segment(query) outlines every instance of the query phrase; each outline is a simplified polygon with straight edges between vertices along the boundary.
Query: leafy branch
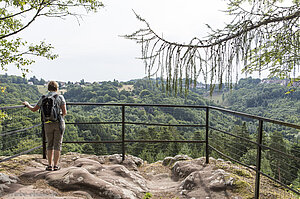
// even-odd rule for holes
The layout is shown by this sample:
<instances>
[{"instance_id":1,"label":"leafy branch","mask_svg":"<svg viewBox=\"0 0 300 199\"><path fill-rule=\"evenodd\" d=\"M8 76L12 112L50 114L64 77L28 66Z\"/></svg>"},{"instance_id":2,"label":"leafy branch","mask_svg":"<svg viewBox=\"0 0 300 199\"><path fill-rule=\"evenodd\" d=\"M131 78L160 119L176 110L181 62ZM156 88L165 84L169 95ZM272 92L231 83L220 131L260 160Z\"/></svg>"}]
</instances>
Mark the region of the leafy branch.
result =
<instances>
[{"instance_id":1,"label":"leafy branch","mask_svg":"<svg viewBox=\"0 0 300 199\"><path fill-rule=\"evenodd\" d=\"M7 70L6 66L11 63L15 64L17 68L23 71L24 76L29 70L24 67L34 63L34 59L30 59L29 56L38 56L53 60L59 56L52 53L53 47L51 44L47 44L43 41L38 44L28 44L19 37L15 38L19 33L26 29L36 20L41 17L56 18L63 18L69 16L74 16L79 22L78 18L81 18L82 14L78 13L78 9L73 8L82 8L87 12L97 12L104 5L98 0L76 0L72 1L66 0L33 0L35 1L27 0L2 0L1 2L3 6L0 10L0 64L2 70Z\"/></svg>"}]
</instances>

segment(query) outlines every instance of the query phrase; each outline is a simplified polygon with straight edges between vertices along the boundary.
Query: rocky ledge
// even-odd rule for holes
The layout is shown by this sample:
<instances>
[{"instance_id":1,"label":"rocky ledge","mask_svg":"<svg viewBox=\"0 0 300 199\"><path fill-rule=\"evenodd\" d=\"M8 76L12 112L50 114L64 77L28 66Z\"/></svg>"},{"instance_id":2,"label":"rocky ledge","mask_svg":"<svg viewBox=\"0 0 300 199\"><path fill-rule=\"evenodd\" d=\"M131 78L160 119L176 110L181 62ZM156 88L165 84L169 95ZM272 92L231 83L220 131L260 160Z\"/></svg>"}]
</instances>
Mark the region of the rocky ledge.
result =
<instances>
[{"instance_id":1,"label":"rocky ledge","mask_svg":"<svg viewBox=\"0 0 300 199\"><path fill-rule=\"evenodd\" d=\"M141 159L127 154L125 161L122 162L122 158L119 154L103 156L96 156L74 153L69 153L62 156L60 165L61 169L57 171L45 171L45 167L48 163L38 155L24 155L0 164L0 197L4 199L12 198L17 199L21 198L74 199L89 199L93 198L98 199L112 199L161 198L202 198L207 199L214 198L233 198L235 199L253 197L253 180L255 175L252 170L239 167L228 161L210 158L210 164L205 164L205 158L201 158L193 159L184 155L180 155L173 157L168 157L161 161L155 163L149 164ZM262 192L262 198L276 197L276 195L271 195L266 189L266 193ZM276 194L280 193L284 190L277 189ZM285 192L285 195L291 198L291 195Z\"/></svg>"}]
</instances>

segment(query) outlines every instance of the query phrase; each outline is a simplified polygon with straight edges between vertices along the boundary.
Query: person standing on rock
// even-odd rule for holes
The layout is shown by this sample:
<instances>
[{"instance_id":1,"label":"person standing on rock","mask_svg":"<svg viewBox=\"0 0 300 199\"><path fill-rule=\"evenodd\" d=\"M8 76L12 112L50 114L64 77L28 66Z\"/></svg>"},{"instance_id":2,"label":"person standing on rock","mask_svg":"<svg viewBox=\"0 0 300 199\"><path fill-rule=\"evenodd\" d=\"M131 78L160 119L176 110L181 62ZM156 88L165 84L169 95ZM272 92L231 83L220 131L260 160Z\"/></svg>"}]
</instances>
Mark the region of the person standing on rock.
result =
<instances>
[{"instance_id":1,"label":"person standing on rock","mask_svg":"<svg viewBox=\"0 0 300 199\"><path fill-rule=\"evenodd\" d=\"M29 109L34 112L40 109L41 111L41 118L44 125L44 129L47 141L47 153L48 165L46 168L47 171L55 171L60 169L58 164L60 157L61 148L65 126L64 117L67 113L66 102L63 95L57 95L58 87L58 83L54 81L50 81L48 84L48 89L49 93L42 96L34 107L30 105L26 100L22 103Z\"/></svg>"}]
</instances>

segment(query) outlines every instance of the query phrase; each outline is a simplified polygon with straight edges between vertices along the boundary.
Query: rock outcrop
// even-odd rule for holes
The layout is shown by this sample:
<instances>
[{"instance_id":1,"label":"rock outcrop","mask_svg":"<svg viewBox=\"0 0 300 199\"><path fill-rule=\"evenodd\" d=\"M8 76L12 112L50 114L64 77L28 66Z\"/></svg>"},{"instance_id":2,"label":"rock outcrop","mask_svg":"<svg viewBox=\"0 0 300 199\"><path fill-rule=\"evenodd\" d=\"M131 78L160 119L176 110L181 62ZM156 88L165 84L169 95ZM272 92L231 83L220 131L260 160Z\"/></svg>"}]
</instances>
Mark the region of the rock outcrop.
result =
<instances>
[{"instance_id":1,"label":"rock outcrop","mask_svg":"<svg viewBox=\"0 0 300 199\"><path fill-rule=\"evenodd\" d=\"M110 198L114 199L119 198L128 198L132 199L137 198L141 198L143 194L148 191L145 180L138 174L132 171L128 170L125 166L121 165L103 165L96 161L84 158L80 158L75 161L75 166L67 168L61 169L60 171L56 172L47 173L44 177L49 184L59 189L66 190L89 190L93 195L97 195L106 198Z\"/></svg>"},{"instance_id":2,"label":"rock outcrop","mask_svg":"<svg viewBox=\"0 0 300 199\"><path fill-rule=\"evenodd\" d=\"M217 169L205 163L205 158L199 158L194 160L184 161L180 161L176 162L172 168L172 177L176 180L181 182L178 188L182 196L199 198L205 196L205 197L214 198L222 196L225 198L227 193L226 192L227 189L233 189L233 184L235 180L230 174L221 169Z\"/></svg>"},{"instance_id":3,"label":"rock outcrop","mask_svg":"<svg viewBox=\"0 0 300 199\"><path fill-rule=\"evenodd\" d=\"M10 185L14 183L18 183L17 182L19 179L15 176L10 176L6 174L2 173L0 173L0 193L5 191L5 190L9 189L8 185Z\"/></svg>"},{"instance_id":4,"label":"rock outcrop","mask_svg":"<svg viewBox=\"0 0 300 199\"><path fill-rule=\"evenodd\" d=\"M196 199L201 198L209 199L216 198L220 198L239 199L247 197L253 197L253 188L252 184L255 174L251 169L242 168L235 165L230 162L219 159L210 158L210 164L205 164L205 158L201 158L193 159L184 155L180 155L173 157L168 157L161 161L155 163L149 164L139 158L128 155L122 162L122 156L118 154L102 156L88 155L73 153L69 153L61 157L61 169L57 171L44 171L48 161L42 159L40 155L26 155L0 164L0 168L3 173L0 173L0 197L4 199L22 199L20 198L44 199L134 199L142 198L147 194L151 193L154 198L178 198L183 199L192 198Z\"/></svg>"},{"instance_id":5,"label":"rock outcrop","mask_svg":"<svg viewBox=\"0 0 300 199\"><path fill-rule=\"evenodd\" d=\"M174 157L168 157L164 158L163 162L162 160L162 165L170 167L174 165L175 162L180 161L187 160L191 160L192 158L186 155L177 155Z\"/></svg>"}]
</instances>

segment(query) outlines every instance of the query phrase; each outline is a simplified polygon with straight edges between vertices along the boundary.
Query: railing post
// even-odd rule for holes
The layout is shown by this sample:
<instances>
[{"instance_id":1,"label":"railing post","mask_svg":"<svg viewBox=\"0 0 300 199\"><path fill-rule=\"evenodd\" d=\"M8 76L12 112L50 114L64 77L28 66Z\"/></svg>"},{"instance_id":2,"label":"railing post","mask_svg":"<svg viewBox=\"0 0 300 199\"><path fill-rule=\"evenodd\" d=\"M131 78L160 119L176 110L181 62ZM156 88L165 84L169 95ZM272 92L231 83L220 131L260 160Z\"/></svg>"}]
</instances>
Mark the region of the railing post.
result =
<instances>
[{"instance_id":1,"label":"railing post","mask_svg":"<svg viewBox=\"0 0 300 199\"><path fill-rule=\"evenodd\" d=\"M42 123L42 147L43 159L46 159L46 140L44 127L44 123Z\"/></svg>"},{"instance_id":2,"label":"railing post","mask_svg":"<svg viewBox=\"0 0 300 199\"><path fill-rule=\"evenodd\" d=\"M209 162L209 146L208 141L209 125L209 107L206 107L206 140L205 138L206 144L206 164L210 163Z\"/></svg>"},{"instance_id":3,"label":"railing post","mask_svg":"<svg viewBox=\"0 0 300 199\"><path fill-rule=\"evenodd\" d=\"M126 106L122 105L122 161L126 160L125 159L125 107Z\"/></svg>"},{"instance_id":4,"label":"railing post","mask_svg":"<svg viewBox=\"0 0 300 199\"><path fill-rule=\"evenodd\" d=\"M263 121L261 120L259 120L258 136L257 139L257 150L256 167L256 171L255 188L255 199L258 199L259 197L260 180L261 161L261 154L262 146L261 148L262 141L263 125Z\"/></svg>"}]
</instances>

